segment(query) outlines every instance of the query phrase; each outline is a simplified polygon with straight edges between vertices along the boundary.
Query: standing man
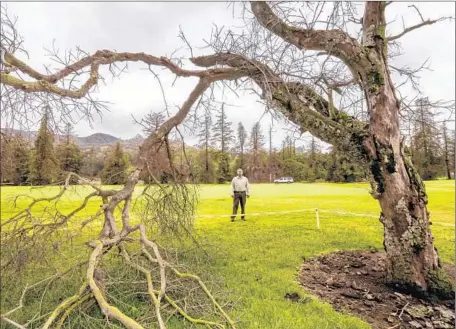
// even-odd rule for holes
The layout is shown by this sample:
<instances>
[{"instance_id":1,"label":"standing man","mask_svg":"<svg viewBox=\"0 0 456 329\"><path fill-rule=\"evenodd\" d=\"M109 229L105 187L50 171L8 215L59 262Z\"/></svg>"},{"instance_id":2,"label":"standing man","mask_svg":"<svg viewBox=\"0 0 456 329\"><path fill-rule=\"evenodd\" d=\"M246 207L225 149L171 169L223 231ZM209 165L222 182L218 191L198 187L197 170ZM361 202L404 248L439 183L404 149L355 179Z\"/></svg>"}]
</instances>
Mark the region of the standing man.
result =
<instances>
[{"instance_id":1,"label":"standing man","mask_svg":"<svg viewBox=\"0 0 456 329\"><path fill-rule=\"evenodd\" d=\"M239 203L241 204L241 219L245 221L245 210L246 198L250 198L250 188L249 183L247 178L243 176L243 170L239 168L237 171L237 176L233 178L231 185L231 196L233 199L233 212L231 217L231 221L234 222L237 214Z\"/></svg>"}]
</instances>

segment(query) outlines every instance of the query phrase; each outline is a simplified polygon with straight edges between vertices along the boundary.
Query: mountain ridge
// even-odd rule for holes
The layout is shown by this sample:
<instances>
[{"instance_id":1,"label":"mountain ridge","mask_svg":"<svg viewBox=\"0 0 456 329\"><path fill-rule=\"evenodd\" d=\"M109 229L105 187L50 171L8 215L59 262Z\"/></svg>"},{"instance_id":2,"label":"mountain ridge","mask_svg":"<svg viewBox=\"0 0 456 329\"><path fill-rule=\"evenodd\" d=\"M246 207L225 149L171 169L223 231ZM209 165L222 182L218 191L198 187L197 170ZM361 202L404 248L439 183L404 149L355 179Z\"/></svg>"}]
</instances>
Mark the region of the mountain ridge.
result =
<instances>
[{"instance_id":1,"label":"mountain ridge","mask_svg":"<svg viewBox=\"0 0 456 329\"><path fill-rule=\"evenodd\" d=\"M109 134L96 132L90 135L81 137L79 136L71 135L70 137L79 147L84 148L89 148L95 146L104 146L111 145L117 142L124 144L138 144L138 145L144 141L144 137L138 133L133 137L129 139L122 139ZM14 129L6 128L0 128L0 131L4 133L11 133L17 136L21 136L30 142L34 141L39 131L30 131ZM65 135L58 134L54 134L55 142L58 142L67 138Z\"/></svg>"}]
</instances>

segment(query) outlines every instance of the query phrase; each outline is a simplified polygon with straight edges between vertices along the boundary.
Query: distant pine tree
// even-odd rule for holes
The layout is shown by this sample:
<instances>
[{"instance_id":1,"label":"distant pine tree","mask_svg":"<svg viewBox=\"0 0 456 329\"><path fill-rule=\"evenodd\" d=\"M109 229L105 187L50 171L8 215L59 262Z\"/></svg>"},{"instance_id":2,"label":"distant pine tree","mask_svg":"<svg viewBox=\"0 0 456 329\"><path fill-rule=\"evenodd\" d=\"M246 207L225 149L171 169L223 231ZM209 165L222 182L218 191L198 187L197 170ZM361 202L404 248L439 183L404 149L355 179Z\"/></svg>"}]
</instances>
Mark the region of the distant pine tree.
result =
<instances>
[{"instance_id":1,"label":"distant pine tree","mask_svg":"<svg viewBox=\"0 0 456 329\"><path fill-rule=\"evenodd\" d=\"M0 151L1 159L1 179L2 183L9 183L15 185L22 185L28 182L29 178L29 172L30 150L25 140L19 136L9 136L2 134L0 139L1 145Z\"/></svg>"},{"instance_id":2,"label":"distant pine tree","mask_svg":"<svg viewBox=\"0 0 456 329\"><path fill-rule=\"evenodd\" d=\"M216 118L216 122L212 128L213 133L212 137L212 141L215 147L223 153L225 153L229 151L233 141L234 141L234 134L232 128L232 123L228 121L224 106L223 104Z\"/></svg>"},{"instance_id":3,"label":"distant pine tree","mask_svg":"<svg viewBox=\"0 0 456 329\"><path fill-rule=\"evenodd\" d=\"M239 157L240 155L239 162L241 169L244 165L245 148L246 146L248 135L246 130L242 122L238 122L237 136L237 140L239 151Z\"/></svg>"},{"instance_id":4,"label":"distant pine tree","mask_svg":"<svg viewBox=\"0 0 456 329\"><path fill-rule=\"evenodd\" d=\"M211 134L212 118L209 111L205 113L201 129L198 134L199 140L199 146L204 152L204 158L203 160L204 164L202 165L201 172L200 176L203 183L213 183L214 179L214 175L212 165L210 150L211 145L210 145L212 138Z\"/></svg>"},{"instance_id":5,"label":"distant pine tree","mask_svg":"<svg viewBox=\"0 0 456 329\"><path fill-rule=\"evenodd\" d=\"M411 144L410 148L412 160L421 177L425 180L429 180L436 179L437 177L445 175L445 168L442 159L443 151L439 139L440 134L435 121L436 114L434 111L427 98L420 98L415 103L415 115L412 122L414 129L413 134L411 137Z\"/></svg>"},{"instance_id":6,"label":"distant pine tree","mask_svg":"<svg viewBox=\"0 0 456 329\"><path fill-rule=\"evenodd\" d=\"M13 163L15 164L13 180L13 185L22 185L27 183L29 179L30 172L29 168L30 156L30 149L27 145L26 142L21 139L17 139L15 143L12 155L13 159Z\"/></svg>"},{"instance_id":7,"label":"distant pine tree","mask_svg":"<svg viewBox=\"0 0 456 329\"><path fill-rule=\"evenodd\" d=\"M216 121L212 129L213 131L212 141L214 146L219 150L217 157L218 166L217 173L217 183L223 183L231 178L229 165L230 161L230 157L228 153L232 146L234 139L234 134L232 128L232 123L228 121L224 106L224 103L216 117Z\"/></svg>"},{"instance_id":8,"label":"distant pine tree","mask_svg":"<svg viewBox=\"0 0 456 329\"><path fill-rule=\"evenodd\" d=\"M217 182L221 184L226 182L230 180L231 176L230 165L230 159L228 154L226 153L219 153L218 158Z\"/></svg>"},{"instance_id":9,"label":"distant pine tree","mask_svg":"<svg viewBox=\"0 0 456 329\"><path fill-rule=\"evenodd\" d=\"M59 161L63 180L66 172L72 172L78 174L80 173L82 166L82 156L80 148L71 139L72 126L67 123L66 136L65 140L58 145L56 151L56 155ZM71 183L75 183L78 181L72 178Z\"/></svg>"},{"instance_id":10,"label":"distant pine tree","mask_svg":"<svg viewBox=\"0 0 456 329\"><path fill-rule=\"evenodd\" d=\"M115 185L124 184L128 177L127 171L130 165L130 162L127 154L123 150L119 142L118 142L114 148L107 156L105 162L104 168L101 173L101 180L103 184Z\"/></svg>"},{"instance_id":11,"label":"distant pine tree","mask_svg":"<svg viewBox=\"0 0 456 329\"><path fill-rule=\"evenodd\" d=\"M33 149L30 164L30 180L32 184L39 185L47 185L55 182L59 175L59 164L55 154L53 144L54 138L52 133L49 128L49 112L47 109L42 119L38 135L35 141L35 148Z\"/></svg>"}]
</instances>

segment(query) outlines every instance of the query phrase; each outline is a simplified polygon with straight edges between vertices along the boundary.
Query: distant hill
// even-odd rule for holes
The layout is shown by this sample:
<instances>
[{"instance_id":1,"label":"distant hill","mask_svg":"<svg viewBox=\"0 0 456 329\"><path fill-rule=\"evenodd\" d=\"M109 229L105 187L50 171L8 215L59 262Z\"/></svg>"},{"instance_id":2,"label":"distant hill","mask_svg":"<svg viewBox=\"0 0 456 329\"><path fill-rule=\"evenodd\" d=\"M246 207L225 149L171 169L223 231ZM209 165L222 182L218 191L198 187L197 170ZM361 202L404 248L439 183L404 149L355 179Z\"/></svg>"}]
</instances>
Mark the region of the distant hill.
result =
<instances>
[{"instance_id":1,"label":"distant hill","mask_svg":"<svg viewBox=\"0 0 456 329\"><path fill-rule=\"evenodd\" d=\"M107 134L103 133L95 133L86 137L72 136L71 135L71 139L82 148L88 148L96 146L109 145L113 144L117 142L123 142L120 138ZM31 142L34 141L38 133L37 131L27 131L21 130L0 128L2 132L17 135L15 136L20 136ZM139 143L144 139L139 134L133 138L125 141L131 143L137 142ZM67 136L55 134L54 137L56 142L58 142L65 139Z\"/></svg>"},{"instance_id":2,"label":"distant hill","mask_svg":"<svg viewBox=\"0 0 456 329\"><path fill-rule=\"evenodd\" d=\"M108 134L100 133L95 133L91 135L86 137L74 137L75 141L81 148L94 146L109 145L117 142L121 142L121 139L118 138Z\"/></svg>"},{"instance_id":3,"label":"distant hill","mask_svg":"<svg viewBox=\"0 0 456 329\"><path fill-rule=\"evenodd\" d=\"M71 136L71 138L81 149L86 150L93 148L99 153L105 153L109 148L111 146L118 142L120 143L126 151L132 154L136 154L140 146L145 139L141 134L138 134L132 138L124 140L109 134L101 133L95 133L86 137ZM11 134L27 139L31 145L36 138L38 131L29 131L10 129L0 128L2 133ZM57 143L62 140L65 140L66 136L62 135L54 135L55 143ZM170 144L176 148L181 142L170 141ZM191 149L197 149L194 147L186 145L186 148Z\"/></svg>"}]
</instances>

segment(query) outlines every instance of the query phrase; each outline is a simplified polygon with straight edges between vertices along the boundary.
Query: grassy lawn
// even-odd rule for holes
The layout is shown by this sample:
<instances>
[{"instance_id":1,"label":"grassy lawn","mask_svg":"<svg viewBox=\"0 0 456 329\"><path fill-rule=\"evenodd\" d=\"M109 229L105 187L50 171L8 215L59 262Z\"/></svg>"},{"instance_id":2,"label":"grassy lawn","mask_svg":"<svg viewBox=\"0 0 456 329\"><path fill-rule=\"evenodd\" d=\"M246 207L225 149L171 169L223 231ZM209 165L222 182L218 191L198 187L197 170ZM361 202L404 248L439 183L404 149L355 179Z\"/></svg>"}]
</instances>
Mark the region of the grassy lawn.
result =
<instances>
[{"instance_id":1,"label":"grassy lawn","mask_svg":"<svg viewBox=\"0 0 456 329\"><path fill-rule=\"evenodd\" d=\"M231 203L228 185L202 186L200 193L196 230L212 261L204 270L214 276L223 278L223 288L236 304L230 315L239 322L238 328L274 328L278 329L329 328L370 328L367 324L356 318L333 311L330 306L315 299L306 303L292 303L284 299L284 294L294 292L305 294L295 281L296 269L300 266L302 259L337 250L377 248L382 248L382 227L378 220L379 206L369 194L367 184L333 184L320 183L283 185L259 184L252 186L252 196L247 202L247 213L278 212L306 209L310 211L247 216L247 222L230 222ZM443 261L454 263L454 211L455 201L454 181L426 182L429 199L429 206L435 242ZM2 187L2 221L11 211L5 202L17 193L30 193L30 188ZM79 206L83 194L83 188L79 187L61 201L59 207L69 209ZM320 208L320 230L316 229L314 208ZM94 212L99 208L99 202L90 202L88 210ZM33 190L34 194L48 195L50 188ZM185 258L191 268L193 253ZM348 213L361 213L369 216L357 216Z\"/></svg>"}]
</instances>

